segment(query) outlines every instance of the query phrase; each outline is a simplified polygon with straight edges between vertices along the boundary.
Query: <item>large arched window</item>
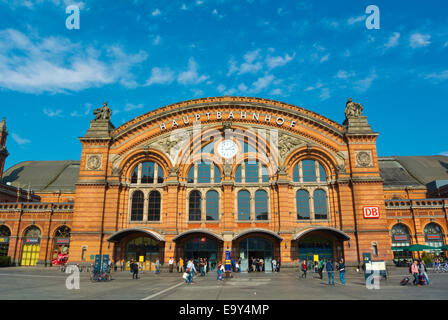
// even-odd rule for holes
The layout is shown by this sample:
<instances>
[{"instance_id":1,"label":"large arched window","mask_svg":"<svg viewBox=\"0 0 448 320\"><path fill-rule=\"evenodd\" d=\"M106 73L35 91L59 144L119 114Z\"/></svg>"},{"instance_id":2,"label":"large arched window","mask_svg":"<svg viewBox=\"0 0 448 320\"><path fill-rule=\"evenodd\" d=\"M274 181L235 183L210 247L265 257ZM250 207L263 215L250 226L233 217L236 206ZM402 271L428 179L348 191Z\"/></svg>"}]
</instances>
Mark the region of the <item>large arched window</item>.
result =
<instances>
[{"instance_id":1,"label":"large arched window","mask_svg":"<svg viewBox=\"0 0 448 320\"><path fill-rule=\"evenodd\" d=\"M204 161L195 163L193 166L191 166L188 172L187 179L187 183L195 183L195 171L197 172L196 177L198 183L221 183L221 174L219 168L212 162Z\"/></svg>"},{"instance_id":2,"label":"large arched window","mask_svg":"<svg viewBox=\"0 0 448 320\"><path fill-rule=\"evenodd\" d=\"M431 222L425 226L424 231L426 243L426 245L433 247L439 247L443 245L443 241L442 232L440 227L438 224Z\"/></svg>"},{"instance_id":3,"label":"large arched window","mask_svg":"<svg viewBox=\"0 0 448 320\"><path fill-rule=\"evenodd\" d=\"M314 201L314 205L315 219L327 219L327 202L326 195L325 191L321 190L322 189L318 189L314 191L313 195Z\"/></svg>"},{"instance_id":4,"label":"large arched window","mask_svg":"<svg viewBox=\"0 0 448 320\"><path fill-rule=\"evenodd\" d=\"M149 194L148 207L148 221L160 221L161 200L161 196L159 192L157 191L153 191Z\"/></svg>"},{"instance_id":5,"label":"large arched window","mask_svg":"<svg viewBox=\"0 0 448 320\"><path fill-rule=\"evenodd\" d=\"M144 197L143 192L139 191L135 191L132 196L131 215L131 221L142 221L143 219L144 201Z\"/></svg>"},{"instance_id":6,"label":"large arched window","mask_svg":"<svg viewBox=\"0 0 448 320\"><path fill-rule=\"evenodd\" d=\"M212 190L206 193L206 220L216 221L219 220L219 197L218 192Z\"/></svg>"},{"instance_id":7,"label":"large arched window","mask_svg":"<svg viewBox=\"0 0 448 320\"><path fill-rule=\"evenodd\" d=\"M0 256L8 256L9 243L9 239L11 235L10 229L6 226L2 225L0 227Z\"/></svg>"},{"instance_id":8,"label":"large arched window","mask_svg":"<svg viewBox=\"0 0 448 320\"><path fill-rule=\"evenodd\" d=\"M198 173L197 182L200 183L210 183L211 181L211 166L209 162L201 162L197 164L198 168Z\"/></svg>"},{"instance_id":9,"label":"large arched window","mask_svg":"<svg viewBox=\"0 0 448 320\"><path fill-rule=\"evenodd\" d=\"M149 161L151 162L144 162L136 166L133 171L131 178L131 183L153 184L154 183L164 183L164 176L162 168L156 163ZM139 170L141 173L141 177L139 180Z\"/></svg>"},{"instance_id":10,"label":"large arched window","mask_svg":"<svg viewBox=\"0 0 448 320\"><path fill-rule=\"evenodd\" d=\"M201 194L199 191L195 190L190 193L189 200L189 220L192 221L200 221L201 219Z\"/></svg>"},{"instance_id":11,"label":"large arched window","mask_svg":"<svg viewBox=\"0 0 448 320\"><path fill-rule=\"evenodd\" d=\"M250 195L248 191L244 190L238 192L238 220L250 220Z\"/></svg>"},{"instance_id":12,"label":"large arched window","mask_svg":"<svg viewBox=\"0 0 448 320\"><path fill-rule=\"evenodd\" d=\"M308 160L303 160L293 167L293 182L326 182L326 171L319 161L312 160L306 159ZM301 172L299 171L301 167Z\"/></svg>"},{"instance_id":13,"label":"large arched window","mask_svg":"<svg viewBox=\"0 0 448 320\"><path fill-rule=\"evenodd\" d=\"M249 183L269 183L269 176L267 167L258 161L254 160L244 160L244 174L245 180L244 182ZM239 183L243 182L242 175L243 177L243 169L242 165L239 165L236 170L235 177L235 182ZM261 175L260 174L261 170Z\"/></svg>"},{"instance_id":14,"label":"large arched window","mask_svg":"<svg viewBox=\"0 0 448 320\"><path fill-rule=\"evenodd\" d=\"M310 214L309 197L309 193L305 190L298 190L296 194L297 215L297 219L300 220L310 219Z\"/></svg>"},{"instance_id":15,"label":"large arched window","mask_svg":"<svg viewBox=\"0 0 448 320\"><path fill-rule=\"evenodd\" d=\"M70 236L71 230L67 225L66 227L65 225L58 228L55 233L54 240L54 246L53 253L54 251L53 259L58 259L58 255L61 254L68 254L70 242Z\"/></svg>"},{"instance_id":16,"label":"large arched window","mask_svg":"<svg viewBox=\"0 0 448 320\"><path fill-rule=\"evenodd\" d=\"M262 190L258 190L255 194L255 214L256 220L268 220L268 202L267 195L266 191Z\"/></svg>"},{"instance_id":17,"label":"large arched window","mask_svg":"<svg viewBox=\"0 0 448 320\"><path fill-rule=\"evenodd\" d=\"M25 238L39 238L41 237L41 233L40 229L36 226L31 226L29 227L28 227L24 234Z\"/></svg>"},{"instance_id":18,"label":"large arched window","mask_svg":"<svg viewBox=\"0 0 448 320\"><path fill-rule=\"evenodd\" d=\"M405 250L404 251L404 247L410 246L410 236L408 228L404 224L398 223L392 227L391 231L392 241L392 249L395 259L405 259L412 258L412 252Z\"/></svg>"}]
</instances>

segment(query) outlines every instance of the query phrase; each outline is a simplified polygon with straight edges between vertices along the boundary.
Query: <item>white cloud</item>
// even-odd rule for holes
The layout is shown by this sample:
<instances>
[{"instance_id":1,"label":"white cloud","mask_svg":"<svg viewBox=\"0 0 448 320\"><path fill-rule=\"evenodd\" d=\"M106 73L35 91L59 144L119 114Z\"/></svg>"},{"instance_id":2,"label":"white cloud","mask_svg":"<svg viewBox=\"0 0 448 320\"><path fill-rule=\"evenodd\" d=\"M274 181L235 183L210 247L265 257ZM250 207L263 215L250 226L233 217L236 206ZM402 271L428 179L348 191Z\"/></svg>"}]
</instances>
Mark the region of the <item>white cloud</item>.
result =
<instances>
[{"instance_id":1,"label":"white cloud","mask_svg":"<svg viewBox=\"0 0 448 320\"><path fill-rule=\"evenodd\" d=\"M347 20L348 25L353 25L353 24L361 22L365 20L366 19L366 15L362 15L357 17L352 17Z\"/></svg>"},{"instance_id":2,"label":"white cloud","mask_svg":"<svg viewBox=\"0 0 448 320\"><path fill-rule=\"evenodd\" d=\"M385 45L386 48L389 48L394 47L398 45L398 41L400 37L400 33L396 32L394 32L394 34L390 36L388 41Z\"/></svg>"},{"instance_id":3,"label":"white cloud","mask_svg":"<svg viewBox=\"0 0 448 320\"><path fill-rule=\"evenodd\" d=\"M134 110L138 109L142 109L144 107L143 104L133 105L135 104L127 103L124 109L124 111L128 112Z\"/></svg>"},{"instance_id":4,"label":"white cloud","mask_svg":"<svg viewBox=\"0 0 448 320\"><path fill-rule=\"evenodd\" d=\"M165 68L154 67L151 71L151 77L147 80L145 85L148 86L154 84L170 84L174 79L174 72L172 72L169 68Z\"/></svg>"},{"instance_id":5,"label":"white cloud","mask_svg":"<svg viewBox=\"0 0 448 320\"><path fill-rule=\"evenodd\" d=\"M161 39L162 38L158 35L154 38L153 43L154 45L158 45L160 43Z\"/></svg>"},{"instance_id":6,"label":"white cloud","mask_svg":"<svg viewBox=\"0 0 448 320\"><path fill-rule=\"evenodd\" d=\"M294 59L295 55L295 53L294 52L292 56L289 56L287 53L284 57L280 56L273 57L269 56L265 59L267 65L269 69L273 69L274 68L283 66L290 62L290 61Z\"/></svg>"},{"instance_id":7,"label":"white cloud","mask_svg":"<svg viewBox=\"0 0 448 320\"><path fill-rule=\"evenodd\" d=\"M348 72L345 70L339 70L337 74L336 73L335 77L341 79L345 79L355 76L355 73L353 72Z\"/></svg>"},{"instance_id":8,"label":"white cloud","mask_svg":"<svg viewBox=\"0 0 448 320\"><path fill-rule=\"evenodd\" d=\"M269 93L272 95L283 95L283 93L281 89L277 88L273 90Z\"/></svg>"},{"instance_id":9,"label":"white cloud","mask_svg":"<svg viewBox=\"0 0 448 320\"><path fill-rule=\"evenodd\" d=\"M182 4L181 9L182 10L187 10L187 8L185 4Z\"/></svg>"},{"instance_id":10,"label":"white cloud","mask_svg":"<svg viewBox=\"0 0 448 320\"><path fill-rule=\"evenodd\" d=\"M127 54L121 48L114 46L103 48L85 47L77 43L72 43L69 39L61 37L50 37L44 38L36 36L30 37L14 29L0 30L0 87L16 91L35 93L48 92L55 93L69 91L78 91L88 88L118 82L127 87L131 87L136 85L130 70L133 66L145 60L147 56L145 52L141 51L136 54Z\"/></svg>"},{"instance_id":11,"label":"white cloud","mask_svg":"<svg viewBox=\"0 0 448 320\"><path fill-rule=\"evenodd\" d=\"M448 156L448 151L443 151L445 152L442 152L438 155Z\"/></svg>"},{"instance_id":12,"label":"white cloud","mask_svg":"<svg viewBox=\"0 0 448 320\"><path fill-rule=\"evenodd\" d=\"M359 80L355 82L355 89L356 89L361 92L365 92L366 90L370 88L374 80L378 78L377 74L376 74L375 70L373 70L370 75L363 79Z\"/></svg>"},{"instance_id":13,"label":"white cloud","mask_svg":"<svg viewBox=\"0 0 448 320\"><path fill-rule=\"evenodd\" d=\"M262 63L259 61L261 57L260 54L260 49L250 51L245 54L243 58L244 62L238 67L237 63L233 57L230 58L229 63L229 70L226 76L229 76L234 73L240 75L248 73L256 73L262 69Z\"/></svg>"},{"instance_id":14,"label":"white cloud","mask_svg":"<svg viewBox=\"0 0 448 320\"><path fill-rule=\"evenodd\" d=\"M11 135L13 139L17 144L22 145L27 144L31 142L29 139L23 138L18 135L15 133L11 133Z\"/></svg>"},{"instance_id":15,"label":"white cloud","mask_svg":"<svg viewBox=\"0 0 448 320\"><path fill-rule=\"evenodd\" d=\"M243 83L242 83L238 85L238 89L242 92L243 92L247 91L248 87Z\"/></svg>"},{"instance_id":16,"label":"white cloud","mask_svg":"<svg viewBox=\"0 0 448 320\"><path fill-rule=\"evenodd\" d=\"M433 80L436 82L441 82L447 80L448 80L448 70L445 70L438 73L427 74L424 79Z\"/></svg>"},{"instance_id":17,"label":"white cloud","mask_svg":"<svg viewBox=\"0 0 448 320\"><path fill-rule=\"evenodd\" d=\"M320 59L320 63L322 63L328 61L329 59L330 54L329 53L327 54Z\"/></svg>"},{"instance_id":18,"label":"white cloud","mask_svg":"<svg viewBox=\"0 0 448 320\"><path fill-rule=\"evenodd\" d=\"M62 110L59 109L55 111L51 110L53 109L48 109L44 108L43 111L44 114L50 117L62 117Z\"/></svg>"},{"instance_id":19,"label":"white cloud","mask_svg":"<svg viewBox=\"0 0 448 320\"><path fill-rule=\"evenodd\" d=\"M156 8L151 14L153 15L151 16L157 16L161 14L161 11L160 10Z\"/></svg>"},{"instance_id":20,"label":"white cloud","mask_svg":"<svg viewBox=\"0 0 448 320\"><path fill-rule=\"evenodd\" d=\"M411 35L410 40L410 46L413 48L423 47L428 46L431 42L429 41L431 37L429 34L428 34L415 33Z\"/></svg>"},{"instance_id":21,"label":"white cloud","mask_svg":"<svg viewBox=\"0 0 448 320\"><path fill-rule=\"evenodd\" d=\"M330 98L331 98L330 90L327 88L323 88L321 91L320 95L319 97L321 101L324 101Z\"/></svg>"},{"instance_id":22,"label":"white cloud","mask_svg":"<svg viewBox=\"0 0 448 320\"><path fill-rule=\"evenodd\" d=\"M202 82L208 79L209 77L205 75L199 75L197 70L198 66L196 62L193 58L189 59L188 69L185 71L180 73L177 78L177 81L182 84L185 85L197 84Z\"/></svg>"},{"instance_id":23,"label":"white cloud","mask_svg":"<svg viewBox=\"0 0 448 320\"><path fill-rule=\"evenodd\" d=\"M320 82L321 81L317 82L315 86L309 86L303 90L306 92L309 91L312 91L320 88L324 85Z\"/></svg>"},{"instance_id":24,"label":"white cloud","mask_svg":"<svg viewBox=\"0 0 448 320\"><path fill-rule=\"evenodd\" d=\"M272 75L266 75L262 77L259 77L256 81L252 83L252 87L251 88L249 91L251 93L258 93L264 89L268 88L274 79L274 76Z\"/></svg>"},{"instance_id":25,"label":"white cloud","mask_svg":"<svg viewBox=\"0 0 448 320\"><path fill-rule=\"evenodd\" d=\"M225 91L226 87L225 85L221 84L220 85L219 84L217 88L218 92L219 92L221 93Z\"/></svg>"}]
</instances>

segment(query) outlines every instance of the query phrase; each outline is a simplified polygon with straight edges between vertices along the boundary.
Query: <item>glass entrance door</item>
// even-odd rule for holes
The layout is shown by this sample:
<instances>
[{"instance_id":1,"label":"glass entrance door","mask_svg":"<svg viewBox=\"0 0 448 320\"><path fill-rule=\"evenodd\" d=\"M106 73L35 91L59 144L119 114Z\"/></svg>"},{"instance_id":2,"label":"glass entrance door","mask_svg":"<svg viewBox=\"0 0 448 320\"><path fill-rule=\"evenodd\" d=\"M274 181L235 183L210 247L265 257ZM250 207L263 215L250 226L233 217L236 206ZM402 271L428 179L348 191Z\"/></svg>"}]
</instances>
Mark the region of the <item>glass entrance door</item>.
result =
<instances>
[{"instance_id":1,"label":"glass entrance door","mask_svg":"<svg viewBox=\"0 0 448 320\"><path fill-rule=\"evenodd\" d=\"M241 241L239 244L239 249L241 261L242 272L247 272L251 266L252 262L252 258L257 259L263 259L263 267L264 271L271 272L272 270L272 260L273 256L272 243L266 239L258 237L252 237Z\"/></svg>"},{"instance_id":2,"label":"glass entrance door","mask_svg":"<svg viewBox=\"0 0 448 320\"><path fill-rule=\"evenodd\" d=\"M40 245L38 244L25 244L23 248L21 264L23 266L35 266L37 263L39 256L40 249Z\"/></svg>"},{"instance_id":3,"label":"glass entrance door","mask_svg":"<svg viewBox=\"0 0 448 320\"><path fill-rule=\"evenodd\" d=\"M198 237L186 241L184 247L184 261L188 262L187 261L192 258L196 261L200 258L206 258L208 263L207 270L213 271L216 270L218 259L217 261L218 251L218 246L216 241L205 237Z\"/></svg>"},{"instance_id":4,"label":"glass entrance door","mask_svg":"<svg viewBox=\"0 0 448 320\"><path fill-rule=\"evenodd\" d=\"M310 236L303 239L299 240L298 247L298 256L299 260L303 260L312 261L314 260L314 255L318 255L320 259L326 260L330 259L334 259L333 248L333 243L329 240L320 236L313 235L315 236Z\"/></svg>"}]
</instances>

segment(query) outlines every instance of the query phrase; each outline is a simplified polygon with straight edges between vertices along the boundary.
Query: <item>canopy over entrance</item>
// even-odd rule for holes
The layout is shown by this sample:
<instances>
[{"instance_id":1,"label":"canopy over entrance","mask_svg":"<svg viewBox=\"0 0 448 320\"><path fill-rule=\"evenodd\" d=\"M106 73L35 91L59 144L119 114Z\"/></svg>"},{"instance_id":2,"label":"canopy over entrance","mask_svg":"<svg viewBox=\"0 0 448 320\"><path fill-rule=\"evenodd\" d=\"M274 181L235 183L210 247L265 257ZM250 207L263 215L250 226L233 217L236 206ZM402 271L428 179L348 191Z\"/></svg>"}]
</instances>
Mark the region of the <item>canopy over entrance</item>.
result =
<instances>
[{"instance_id":1,"label":"canopy over entrance","mask_svg":"<svg viewBox=\"0 0 448 320\"><path fill-rule=\"evenodd\" d=\"M174 237L173 240L174 241L178 240L188 235L197 233L198 234L205 234L211 236L216 239L222 241L223 241L223 238L219 235L209 230L205 229L192 229L183 232Z\"/></svg>"},{"instance_id":2,"label":"canopy over entrance","mask_svg":"<svg viewBox=\"0 0 448 320\"><path fill-rule=\"evenodd\" d=\"M267 229L259 228L251 228L243 231L234 236L233 241L234 241L243 236L253 233L262 233L267 234L281 241L284 239L278 234L274 232Z\"/></svg>"},{"instance_id":3,"label":"canopy over entrance","mask_svg":"<svg viewBox=\"0 0 448 320\"><path fill-rule=\"evenodd\" d=\"M107 240L110 242L120 242L123 238L132 233L139 232L145 233L157 240L160 241L165 241L165 240L164 236L154 231L148 229L140 228L132 228L128 229L123 229L112 234Z\"/></svg>"},{"instance_id":4,"label":"canopy over entrance","mask_svg":"<svg viewBox=\"0 0 448 320\"><path fill-rule=\"evenodd\" d=\"M327 232L331 232L339 238L345 241L350 240L350 236L349 236L344 232L338 229L329 227L312 227L301 231L297 233L293 236L292 240L298 240L304 236L305 235L315 231Z\"/></svg>"}]
</instances>

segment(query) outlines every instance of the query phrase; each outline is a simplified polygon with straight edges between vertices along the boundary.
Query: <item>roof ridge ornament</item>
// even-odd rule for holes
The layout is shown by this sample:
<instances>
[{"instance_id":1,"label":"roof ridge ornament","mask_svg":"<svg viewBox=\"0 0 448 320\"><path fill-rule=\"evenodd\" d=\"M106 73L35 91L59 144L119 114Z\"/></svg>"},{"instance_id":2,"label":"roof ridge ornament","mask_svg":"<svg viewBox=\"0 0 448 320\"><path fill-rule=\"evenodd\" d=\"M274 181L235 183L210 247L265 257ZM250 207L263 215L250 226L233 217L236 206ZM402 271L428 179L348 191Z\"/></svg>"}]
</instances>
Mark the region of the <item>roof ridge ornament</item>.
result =
<instances>
[{"instance_id":1,"label":"roof ridge ornament","mask_svg":"<svg viewBox=\"0 0 448 320\"><path fill-rule=\"evenodd\" d=\"M374 133L371 128L367 121L367 116L364 116L362 112L364 107L359 103L353 101L350 97L346 103L345 114L345 119L343 123L347 130L347 134L370 134Z\"/></svg>"}]
</instances>

